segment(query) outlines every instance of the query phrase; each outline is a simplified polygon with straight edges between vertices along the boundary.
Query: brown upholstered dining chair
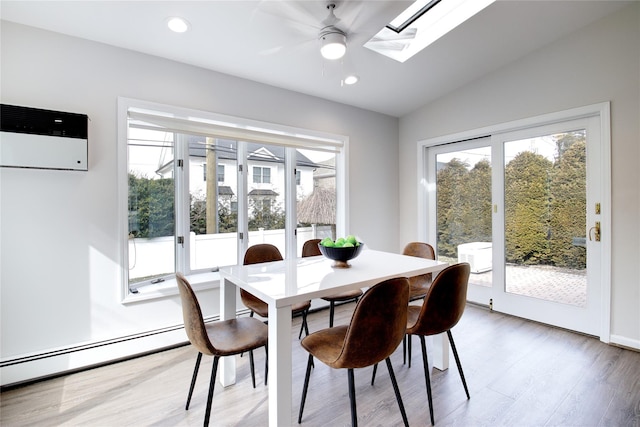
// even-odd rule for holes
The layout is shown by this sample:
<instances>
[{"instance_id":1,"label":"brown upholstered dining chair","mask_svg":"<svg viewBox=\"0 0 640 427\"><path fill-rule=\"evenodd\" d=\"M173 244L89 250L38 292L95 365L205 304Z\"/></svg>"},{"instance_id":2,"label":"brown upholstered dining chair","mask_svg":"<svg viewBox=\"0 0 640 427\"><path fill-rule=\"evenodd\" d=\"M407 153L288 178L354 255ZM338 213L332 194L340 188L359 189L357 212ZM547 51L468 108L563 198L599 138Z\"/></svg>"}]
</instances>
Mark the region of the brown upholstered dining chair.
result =
<instances>
[{"instance_id":1,"label":"brown upholstered dining chair","mask_svg":"<svg viewBox=\"0 0 640 427\"><path fill-rule=\"evenodd\" d=\"M432 283L432 274L430 273L414 276L409 278L410 291L409 302L423 299ZM432 260L435 260L435 253L434 249L430 244L423 242L409 242L404 248L402 254L405 255L419 257ZM411 341L405 337L403 340L403 363L406 363L407 353L407 345L409 349L409 366L411 366Z\"/></svg>"},{"instance_id":2,"label":"brown upholstered dining chair","mask_svg":"<svg viewBox=\"0 0 640 427\"><path fill-rule=\"evenodd\" d=\"M407 417L389 357L401 342L406 330L406 319L408 308L408 278L393 278L379 283L368 289L357 303L349 325L343 325L320 330L304 338L300 343L309 354L298 420L301 424L314 356L330 367L337 369L347 369L352 426L357 427L357 417L354 380L354 369L374 365L385 359L405 427L408 425Z\"/></svg>"},{"instance_id":3,"label":"brown upholstered dining chair","mask_svg":"<svg viewBox=\"0 0 640 427\"><path fill-rule=\"evenodd\" d=\"M198 351L195 367L192 378L185 409L188 411L203 353L214 357L204 422L205 427L209 422L218 363L221 356L231 356L248 351L250 356L250 367L253 384L255 389L255 378L253 350L263 346L267 351L268 335L268 327L257 319L246 317L205 324L197 298L190 284L182 274L177 273L176 277L181 300L185 330L190 342ZM265 366L265 379L267 374Z\"/></svg>"},{"instance_id":4,"label":"brown upholstered dining chair","mask_svg":"<svg viewBox=\"0 0 640 427\"><path fill-rule=\"evenodd\" d=\"M420 275L409 278L410 290L409 300L412 301L424 298L432 281L432 276L431 272L426 274ZM426 259L435 260L435 253L434 249L430 244L422 242L409 242L404 248L402 254L405 255L424 258Z\"/></svg>"},{"instance_id":5,"label":"brown upholstered dining chair","mask_svg":"<svg viewBox=\"0 0 640 427\"><path fill-rule=\"evenodd\" d=\"M248 248L245 254L243 264L245 265L284 260L277 247L271 244L257 244ZM251 310L251 317L255 313L264 318L268 318L268 304L263 301L249 292L240 288L240 293L241 299L244 305ZM308 336L309 332L307 322L307 317L308 311L311 305L311 300L298 303L292 305L292 314L301 314L302 318L301 328L299 334L300 339L303 329Z\"/></svg>"},{"instance_id":6,"label":"brown upholstered dining chair","mask_svg":"<svg viewBox=\"0 0 640 427\"><path fill-rule=\"evenodd\" d=\"M458 263L450 266L440 272L433 282L424 299L422 306L408 306L407 334L419 336L421 344L425 379L430 415L431 424L434 425L434 416L425 337L446 332L448 337L461 379L468 400L470 396L457 350L450 330L458 323L465 309L470 267L469 263Z\"/></svg>"},{"instance_id":7,"label":"brown upholstered dining chair","mask_svg":"<svg viewBox=\"0 0 640 427\"><path fill-rule=\"evenodd\" d=\"M334 321L335 306L336 302L356 301L361 297L363 293L361 289L355 289L323 297L322 299L329 302L330 306L329 327L333 327ZM302 253L302 257L305 257L321 255L318 245L321 239L312 239L307 241L303 244Z\"/></svg>"},{"instance_id":8,"label":"brown upholstered dining chair","mask_svg":"<svg viewBox=\"0 0 640 427\"><path fill-rule=\"evenodd\" d=\"M410 306L408 313L407 334L420 336L425 376L429 405L431 424L434 425L434 418L425 337L446 332L448 337L461 379L468 400L470 397L460 360L456 349L451 330L459 321L465 309L470 268L469 263L460 263L448 267L440 272L432 284L424 300L422 307Z\"/></svg>"}]
</instances>

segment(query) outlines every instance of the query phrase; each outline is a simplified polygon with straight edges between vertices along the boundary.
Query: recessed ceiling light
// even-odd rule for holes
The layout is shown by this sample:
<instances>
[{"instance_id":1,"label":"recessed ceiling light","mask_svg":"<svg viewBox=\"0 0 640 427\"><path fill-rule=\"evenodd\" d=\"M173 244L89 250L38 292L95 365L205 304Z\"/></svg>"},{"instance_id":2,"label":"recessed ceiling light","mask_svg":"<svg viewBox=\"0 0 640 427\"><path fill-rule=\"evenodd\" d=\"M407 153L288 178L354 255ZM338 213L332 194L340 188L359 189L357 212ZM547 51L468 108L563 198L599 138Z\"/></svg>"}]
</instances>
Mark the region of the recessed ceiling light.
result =
<instances>
[{"instance_id":1,"label":"recessed ceiling light","mask_svg":"<svg viewBox=\"0 0 640 427\"><path fill-rule=\"evenodd\" d=\"M344 84L348 85L352 85L358 82L359 81L359 77L356 75L350 75L346 77L345 77L344 81L343 79Z\"/></svg>"},{"instance_id":2,"label":"recessed ceiling light","mask_svg":"<svg viewBox=\"0 0 640 427\"><path fill-rule=\"evenodd\" d=\"M167 20L167 25L171 31L178 33L183 33L189 30L189 24L185 19L178 17L172 17Z\"/></svg>"}]
</instances>

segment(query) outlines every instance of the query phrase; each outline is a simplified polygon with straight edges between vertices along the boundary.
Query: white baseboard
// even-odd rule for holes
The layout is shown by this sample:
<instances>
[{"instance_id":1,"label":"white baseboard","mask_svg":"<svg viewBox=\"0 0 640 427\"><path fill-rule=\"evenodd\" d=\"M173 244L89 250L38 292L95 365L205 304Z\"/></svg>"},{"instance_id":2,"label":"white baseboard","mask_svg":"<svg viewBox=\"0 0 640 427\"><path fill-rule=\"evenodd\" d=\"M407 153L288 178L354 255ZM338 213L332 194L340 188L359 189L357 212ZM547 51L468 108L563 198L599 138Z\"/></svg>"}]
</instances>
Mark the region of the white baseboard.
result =
<instances>
[{"instance_id":1,"label":"white baseboard","mask_svg":"<svg viewBox=\"0 0 640 427\"><path fill-rule=\"evenodd\" d=\"M30 354L13 356L0 361L0 387L5 387L34 381L123 360L183 344L188 344L188 339L182 324L177 326L99 342L90 342L67 347L52 349ZM327 302L321 301L312 305L312 310L328 306ZM238 310L238 315L248 315L249 309ZM205 322L218 321L217 315L205 319Z\"/></svg>"},{"instance_id":2,"label":"white baseboard","mask_svg":"<svg viewBox=\"0 0 640 427\"><path fill-rule=\"evenodd\" d=\"M72 348L60 349L3 360L0 364L0 381L2 387L28 382L109 363L120 360L178 345L189 342L182 326L163 331L157 331L139 336L123 338L111 341L88 344Z\"/></svg>"},{"instance_id":3,"label":"white baseboard","mask_svg":"<svg viewBox=\"0 0 640 427\"><path fill-rule=\"evenodd\" d=\"M617 335L610 335L610 343L614 344L631 349L640 351L640 340L636 340L628 338L623 336Z\"/></svg>"}]
</instances>

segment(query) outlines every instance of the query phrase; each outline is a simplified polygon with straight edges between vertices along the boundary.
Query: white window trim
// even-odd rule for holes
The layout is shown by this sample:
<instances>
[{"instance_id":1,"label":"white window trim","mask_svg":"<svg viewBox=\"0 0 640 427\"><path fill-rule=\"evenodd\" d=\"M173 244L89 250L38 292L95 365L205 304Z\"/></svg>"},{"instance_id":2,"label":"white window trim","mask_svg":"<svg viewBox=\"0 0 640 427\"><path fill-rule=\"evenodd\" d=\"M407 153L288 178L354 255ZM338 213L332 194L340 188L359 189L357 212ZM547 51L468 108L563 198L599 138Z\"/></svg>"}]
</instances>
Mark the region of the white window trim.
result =
<instances>
[{"instance_id":1,"label":"white window trim","mask_svg":"<svg viewBox=\"0 0 640 427\"><path fill-rule=\"evenodd\" d=\"M262 143L272 145L281 145L335 152L339 151L344 147L346 138L343 136L299 128L208 112L124 98L118 98L119 103L127 104L128 117L142 120L150 124L150 128L161 127L171 131L238 140Z\"/></svg>"},{"instance_id":2,"label":"white window trim","mask_svg":"<svg viewBox=\"0 0 640 427\"><path fill-rule=\"evenodd\" d=\"M128 251L128 221L126 217L128 189L127 175L128 167L127 151L128 131L128 119L133 115L176 132L191 133L245 141L287 146L288 158L295 159L295 148L332 152L336 154L336 232L343 235L345 230L349 229L348 218L349 207L347 194L348 188L348 178L347 174L349 138L347 136L248 119L122 97L118 97L117 103L118 167L118 212L120 236L119 242L120 246L118 265L120 281L121 303L130 303L178 295L177 285L174 279L164 280L162 289L142 294L133 294L129 292L127 267ZM195 290L217 288L219 284L219 274L215 272L199 272L187 276ZM240 196L246 197L247 189L240 188L242 182L246 188L248 169L244 163L242 172L238 172L239 193L238 206L239 231L248 236L248 230L240 228L240 224L246 224L246 219L241 210L245 202ZM295 257L296 240L295 231L296 219L294 215L288 215L285 231L287 249L286 258ZM295 188L295 163L288 161L285 188ZM238 165L242 164L246 151L245 143L238 143ZM248 239L244 238L238 246L238 260L246 250ZM287 200L287 212L295 212L295 200ZM176 219L179 228L179 214ZM184 266L177 265L178 270Z\"/></svg>"}]
</instances>

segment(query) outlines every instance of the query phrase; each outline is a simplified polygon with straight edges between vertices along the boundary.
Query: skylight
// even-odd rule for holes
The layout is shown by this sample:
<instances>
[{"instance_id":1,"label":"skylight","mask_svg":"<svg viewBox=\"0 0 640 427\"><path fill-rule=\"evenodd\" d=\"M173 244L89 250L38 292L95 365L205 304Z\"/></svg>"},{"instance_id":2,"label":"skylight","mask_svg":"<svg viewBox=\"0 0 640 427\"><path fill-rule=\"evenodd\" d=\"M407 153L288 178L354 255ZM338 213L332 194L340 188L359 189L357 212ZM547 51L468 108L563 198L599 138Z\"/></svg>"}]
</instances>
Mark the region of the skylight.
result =
<instances>
[{"instance_id":1,"label":"skylight","mask_svg":"<svg viewBox=\"0 0 640 427\"><path fill-rule=\"evenodd\" d=\"M497 0L416 0L413 4L381 30L371 39L364 46L376 52L400 62L404 62Z\"/></svg>"}]
</instances>

